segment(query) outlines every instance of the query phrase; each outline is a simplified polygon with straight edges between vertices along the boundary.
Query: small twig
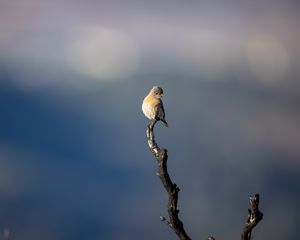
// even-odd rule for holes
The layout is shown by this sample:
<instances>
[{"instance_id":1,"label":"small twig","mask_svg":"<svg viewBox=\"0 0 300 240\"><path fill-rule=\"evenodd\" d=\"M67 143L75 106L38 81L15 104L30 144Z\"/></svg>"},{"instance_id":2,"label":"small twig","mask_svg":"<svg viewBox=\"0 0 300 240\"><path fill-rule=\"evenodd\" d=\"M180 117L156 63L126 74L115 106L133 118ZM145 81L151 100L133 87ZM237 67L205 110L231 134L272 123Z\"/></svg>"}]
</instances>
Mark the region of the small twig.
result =
<instances>
[{"instance_id":1,"label":"small twig","mask_svg":"<svg viewBox=\"0 0 300 240\"><path fill-rule=\"evenodd\" d=\"M250 240L251 238L252 229L258 224L258 222L262 220L263 218L263 213L259 211L259 194L255 194L254 198L253 196L251 196L249 197L251 206L251 209L248 209L248 215L247 222L244 227L241 234L241 240Z\"/></svg>"},{"instance_id":2,"label":"small twig","mask_svg":"<svg viewBox=\"0 0 300 240\"><path fill-rule=\"evenodd\" d=\"M183 224L178 215L179 211L177 208L178 196L179 189L175 183L173 183L169 176L167 169L167 161L168 157L167 153L167 149L160 149L155 141L154 131L154 127L157 121L151 121L147 128L147 138L149 147L156 159L158 164L158 170L157 174L159 177L164 187L168 194L168 202L167 206L168 210L169 220L167 220L163 217L161 217L161 220L166 222L176 233L180 240L192 240L187 234L184 229Z\"/></svg>"}]
</instances>

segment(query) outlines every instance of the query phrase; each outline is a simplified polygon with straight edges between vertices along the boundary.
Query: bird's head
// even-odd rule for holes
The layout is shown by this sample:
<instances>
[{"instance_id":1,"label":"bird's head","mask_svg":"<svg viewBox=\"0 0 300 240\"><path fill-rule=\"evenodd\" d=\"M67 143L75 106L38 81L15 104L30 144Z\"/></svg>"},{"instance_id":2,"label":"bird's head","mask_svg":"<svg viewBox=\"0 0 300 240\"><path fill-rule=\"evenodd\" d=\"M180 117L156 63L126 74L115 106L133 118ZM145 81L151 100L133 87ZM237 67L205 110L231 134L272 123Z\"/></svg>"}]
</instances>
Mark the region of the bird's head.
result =
<instances>
[{"instance_id":1,"label":"bird's head","mask_svg":"<svg viewBox=\"0 0 300 240\"><path fill-rule=\"evenodd\" d=\"M153 86L153 87L150 92L150 94L156 98L160 98L158 99L162 98L163 94L163 89L161 87L157 86Z\"/></svg>"}]
</instances>

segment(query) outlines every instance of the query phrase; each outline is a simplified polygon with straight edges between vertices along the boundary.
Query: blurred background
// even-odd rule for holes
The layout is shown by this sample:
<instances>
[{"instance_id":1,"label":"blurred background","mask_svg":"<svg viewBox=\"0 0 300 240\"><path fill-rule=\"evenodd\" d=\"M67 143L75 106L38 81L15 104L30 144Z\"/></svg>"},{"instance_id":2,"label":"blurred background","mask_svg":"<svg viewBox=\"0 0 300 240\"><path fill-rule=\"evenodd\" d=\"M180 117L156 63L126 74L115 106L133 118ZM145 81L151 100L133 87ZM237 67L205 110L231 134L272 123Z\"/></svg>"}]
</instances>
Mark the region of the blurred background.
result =
<instances>
[{"instance_id":1,"label":"blurred background","mask_svg":"<svg viewBox=\"0 0 300 240\"><path fill-rule=\"evenodd\" d=\"M155 130L158 143L169 150L169 174L181 189L179 197L180 215L190 236L194 239L204 239L211 233L218 239L238 239L247 217L248 195L261 193L261 209L266 217L254 230L255 239L298 239L300 215L300 108L300 56L299 1L259 0L244 1L236 0L221 1L137 0L87 1L1 0L0 7L0 231L6 233L9 229L13 240L24 239L38 240L121 239L176 239L175 234L158 219L161 214L166 216L167 197L156 174L156 162L148 148L145 133L148 122L141 112L141 101L153 85L160 85L165 91L164 102L169 129L158 124Z\"/></svg>"}]
</instances>

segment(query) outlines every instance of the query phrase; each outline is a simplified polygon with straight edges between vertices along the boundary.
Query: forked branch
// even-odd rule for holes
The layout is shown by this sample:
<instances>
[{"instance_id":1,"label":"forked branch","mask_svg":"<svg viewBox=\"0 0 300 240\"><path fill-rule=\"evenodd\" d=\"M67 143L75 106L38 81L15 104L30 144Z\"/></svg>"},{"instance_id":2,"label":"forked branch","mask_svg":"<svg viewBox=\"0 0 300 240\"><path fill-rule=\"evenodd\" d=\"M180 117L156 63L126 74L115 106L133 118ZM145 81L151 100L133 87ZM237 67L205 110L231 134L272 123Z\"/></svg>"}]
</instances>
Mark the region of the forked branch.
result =
<instances>
[{"instance_id":1,"label":"forked branch","mask_svg":"<svg viewBox=\"0 0 300 240\"><path fill-rule=\"evenodd\" d=\"M159 218L163 221L167 223L170 228L172 228L180 240L192 240L185 231L183 224L178 215L179 211L177 208L179 188L176 184L172 182L168 173L167 166L167 162L168 158L167 149L160 149L155 140L154 131L154 127L157 121L153 120L155 121L151 121L147 127L147 137L148 145L150 149L157 161L158 165L158 169L157 173L168 195L168 202L167 206L169 218L169 220L162 216ZM259 194L256 194L254 197L250 196L251 209L248 210L249 213L247 222L243 229L241 236L241 240L250 240L252 230L263 217L263 214L258 210L259 202ZM206 240L215 240L214 236L209 236Z\"/></svg>"}]
</instances>

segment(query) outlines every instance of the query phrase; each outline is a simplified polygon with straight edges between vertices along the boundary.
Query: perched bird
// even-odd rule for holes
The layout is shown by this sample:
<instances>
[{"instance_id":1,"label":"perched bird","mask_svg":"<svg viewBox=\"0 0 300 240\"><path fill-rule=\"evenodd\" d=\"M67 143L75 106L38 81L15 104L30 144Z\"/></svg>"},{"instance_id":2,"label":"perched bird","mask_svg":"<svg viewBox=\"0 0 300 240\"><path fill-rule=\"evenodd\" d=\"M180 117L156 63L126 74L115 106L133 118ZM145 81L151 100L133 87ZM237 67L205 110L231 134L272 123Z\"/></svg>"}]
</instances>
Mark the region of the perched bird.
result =
<instances>
[{"instance_id":1,"label":"perched bird","mask_svg":"<svg viewBox=\"0 0 300 240\"><path fill-rule=\"evenodd\" d=\"M162 100L161 99L163 95L163 91L162 87L154 86L150 91L148 95L144 98L142 106L142 110L144 114L148 119L158 121L162 121L165 127L168 127L168 124L165 119L165 113Z\"/></svg>"}]
</instances>

